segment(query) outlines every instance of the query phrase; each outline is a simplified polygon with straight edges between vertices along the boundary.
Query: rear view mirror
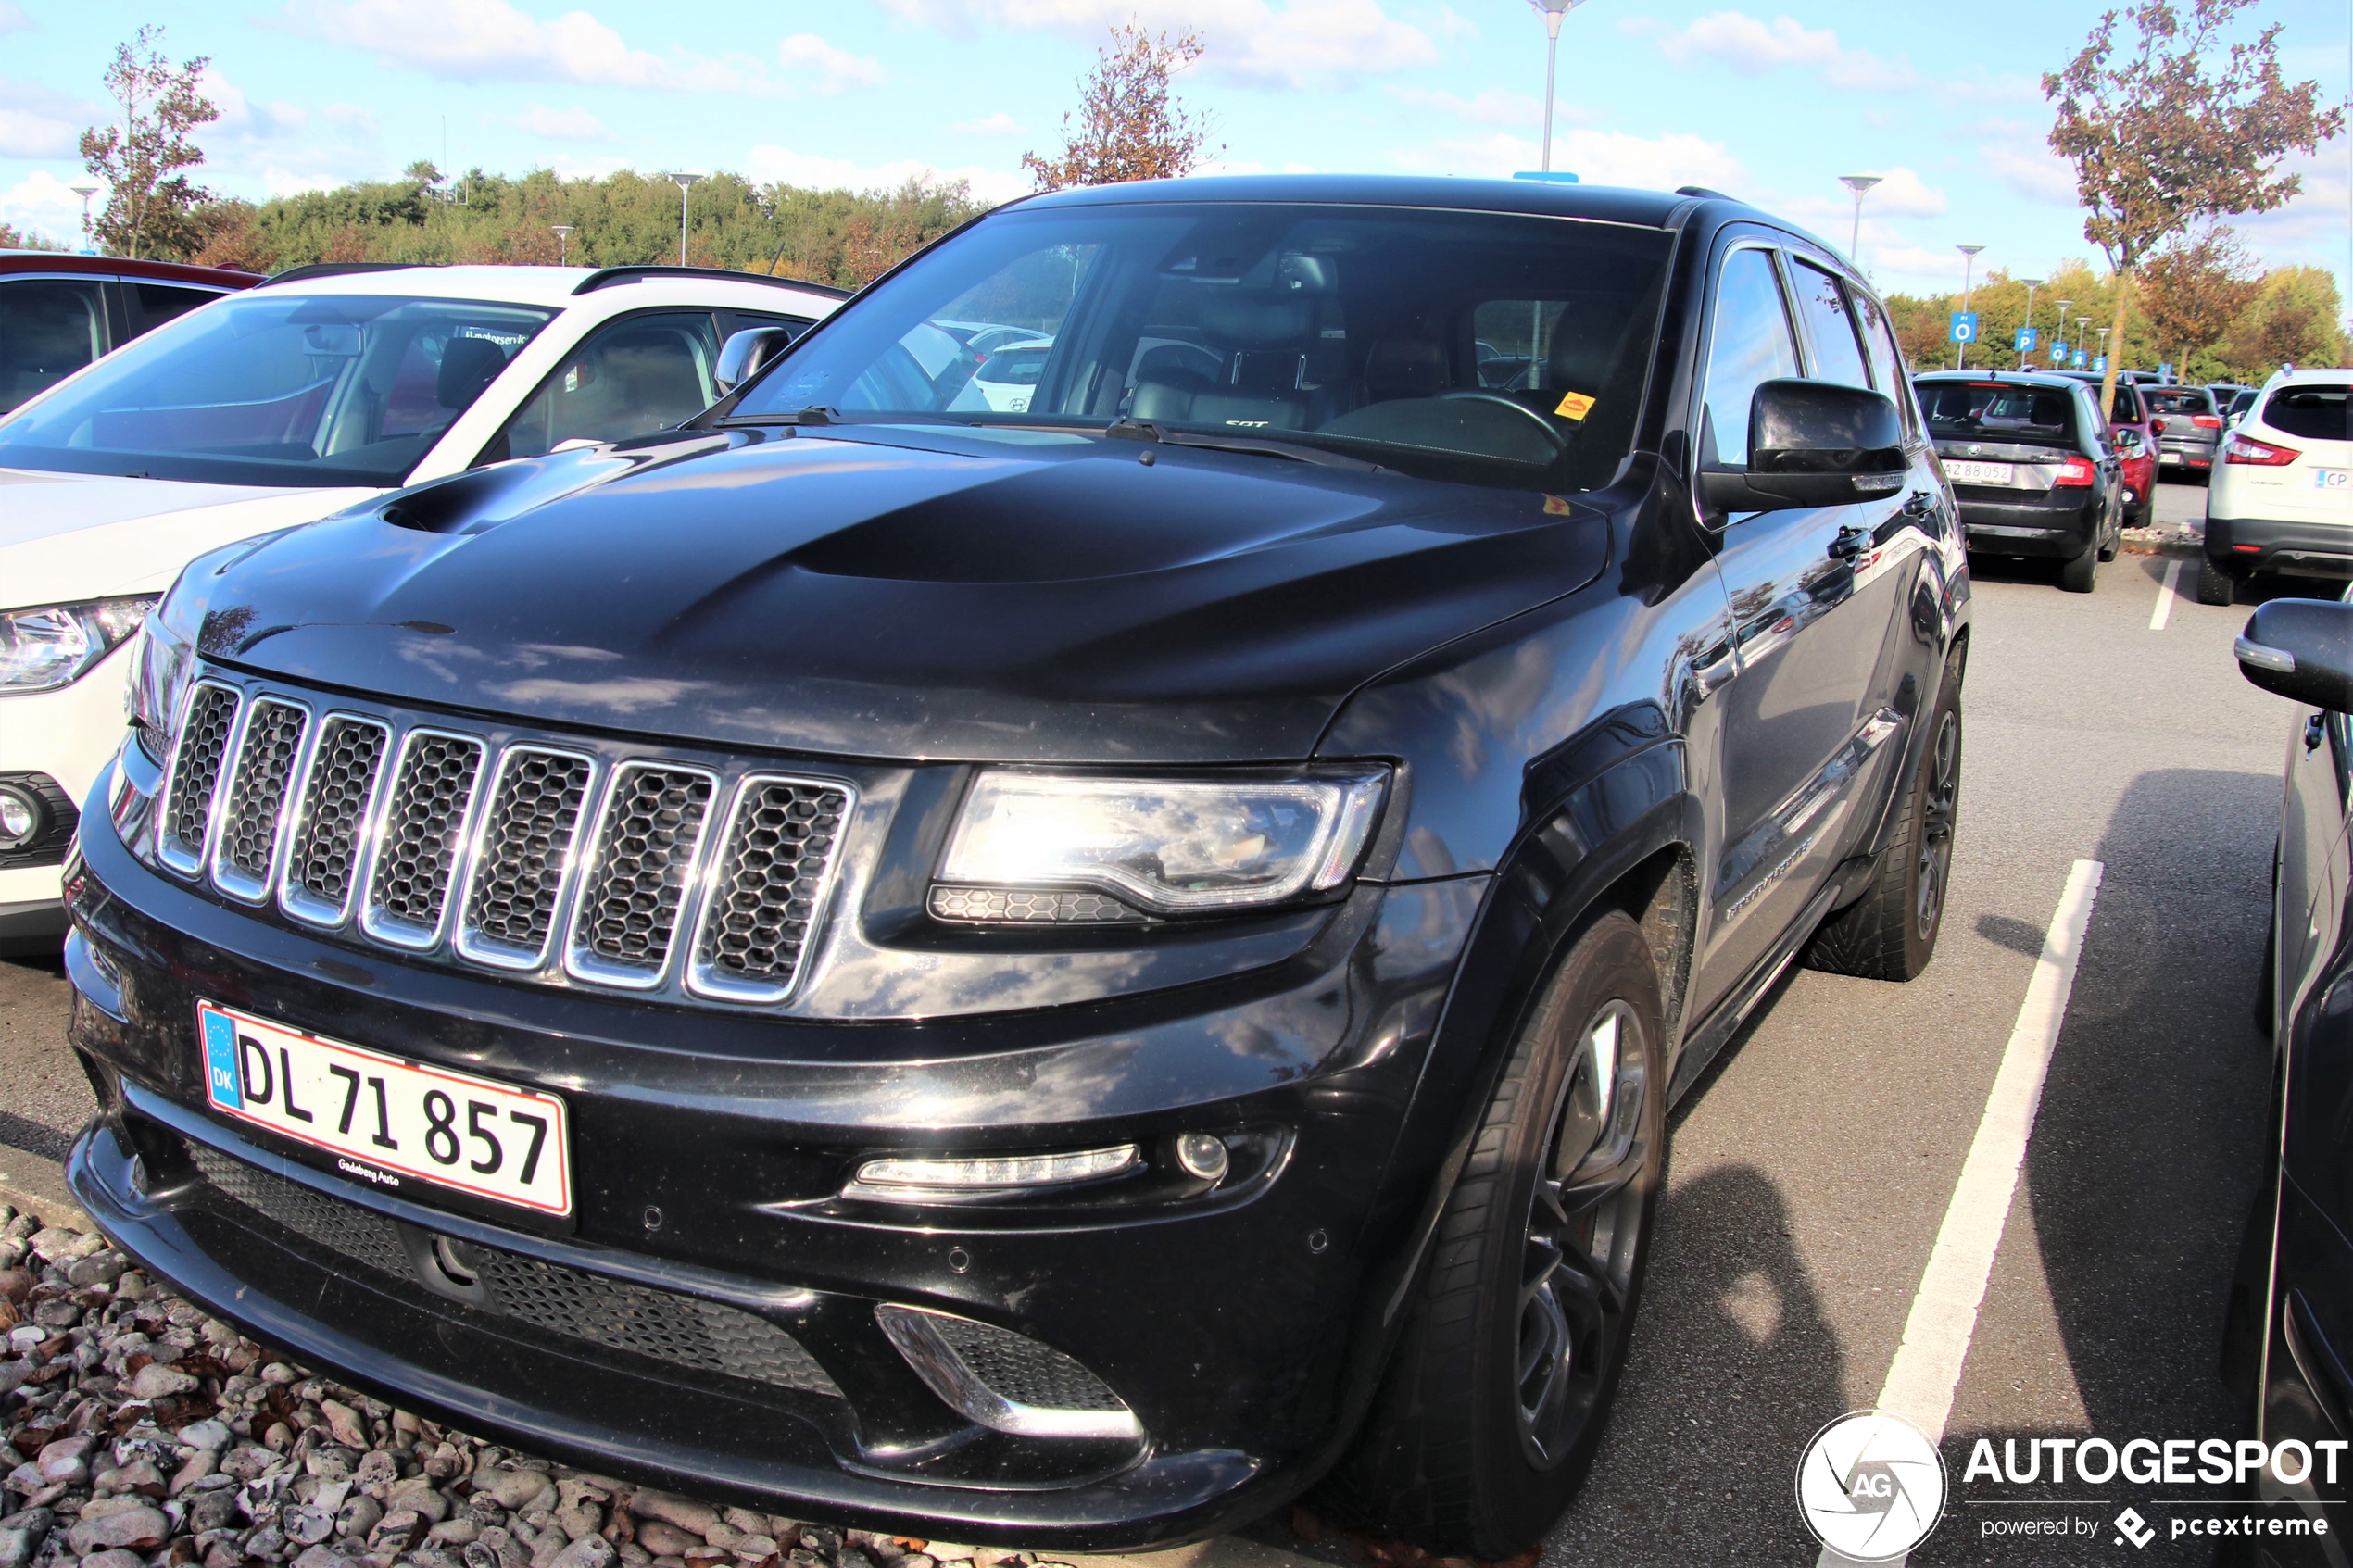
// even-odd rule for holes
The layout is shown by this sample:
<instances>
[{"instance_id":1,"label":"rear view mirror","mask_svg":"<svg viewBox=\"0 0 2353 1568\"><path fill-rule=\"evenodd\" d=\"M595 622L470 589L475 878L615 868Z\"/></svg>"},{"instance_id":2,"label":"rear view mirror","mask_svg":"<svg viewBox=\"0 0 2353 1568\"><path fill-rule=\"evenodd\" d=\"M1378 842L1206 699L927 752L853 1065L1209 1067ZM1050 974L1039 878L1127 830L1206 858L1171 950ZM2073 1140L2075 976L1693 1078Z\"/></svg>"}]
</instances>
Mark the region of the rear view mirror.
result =
<instances>
[{"instance_id":1,"label":"rear view mirror","mask_svg":"<svg viewBox=\"0 0 2353 1568\"><path fill-rule=\"evenodd\" d=\"M713 371L713 379L719 394L724 396L747 381L781 355L796 335L790 328L768 327L744 330L731 334L723 345Z\"/></svg>"},{"instance_id":2,"label":"rear view mirror","mask_svg":"<svg viewBox=\"0 0 2353 1568\"><path fill-rule=\"evenodd\" d=\"M1705 470L1699 474L1701 502L1712 512L1751 511L1843 505L1890 495L1903 487L1908 475L1902 422L1894 401L1878 393L1828 382L1787 378L1763 382L1753 395L1749 428L1750 466L1744 470Z\"/></svg>"},{"instance_id":3,"label":"rear view mirror","mask_svg":"<svg viewBox=\"0 0 2353 1568\"><path fill-rule=\"evenodd\" d=\"M2332 711L2353 712L2353 605L2332 601L2280 599L2258 608L2234 646L2243 675L2255 685L2295 701Z\"/></svg>"}]
</instances>

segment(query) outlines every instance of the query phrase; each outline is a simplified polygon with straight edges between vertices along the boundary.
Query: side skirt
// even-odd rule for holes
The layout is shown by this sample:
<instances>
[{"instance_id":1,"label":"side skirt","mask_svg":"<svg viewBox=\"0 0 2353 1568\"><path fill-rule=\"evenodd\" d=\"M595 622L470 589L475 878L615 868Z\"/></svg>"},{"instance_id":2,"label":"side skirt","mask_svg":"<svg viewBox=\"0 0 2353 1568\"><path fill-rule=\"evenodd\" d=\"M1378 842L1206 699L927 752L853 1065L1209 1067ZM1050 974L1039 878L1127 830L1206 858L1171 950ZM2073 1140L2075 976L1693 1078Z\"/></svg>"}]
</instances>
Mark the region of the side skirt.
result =
<instances>
[{"instance_id":1,"label":"side skirt","mask_svg":"<svg viewBox=\"0 0 2353 1568\"><path fill-rule=\"evenodd\" d=\"M1704 1072L1747 1019L1752 1009L1797 957L1832 908L1845 879L1832 876L1815 893L1801 915L1751 970L1702 1021L1688 1030L1670 1078L1668 1104L1671 1108Z\"/></svg>"}]
</instances>

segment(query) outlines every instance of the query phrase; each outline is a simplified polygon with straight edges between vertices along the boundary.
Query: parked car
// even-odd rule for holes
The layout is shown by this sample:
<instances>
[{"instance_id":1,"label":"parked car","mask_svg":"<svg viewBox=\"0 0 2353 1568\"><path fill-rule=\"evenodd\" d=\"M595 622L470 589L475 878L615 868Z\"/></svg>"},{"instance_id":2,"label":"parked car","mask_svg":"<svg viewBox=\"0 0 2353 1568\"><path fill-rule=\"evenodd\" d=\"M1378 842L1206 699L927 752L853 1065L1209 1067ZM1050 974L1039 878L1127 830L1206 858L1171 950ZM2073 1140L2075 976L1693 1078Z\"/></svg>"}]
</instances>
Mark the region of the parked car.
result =
<instances>
[{"instance_id":1,"label":"parked car","mask_svg":"<svg viewBox=\"0 0 2353 1568\"><path fill-rule=\"evenodd\" d=\"M2208 473L2211 470L2224 419L2210 389L2196 386L2175 386L2145 389L2145 395L2153 417L2159 464Z\"/></svg>"},{"instance_id":2,"label":"parked car","mask_svg":"<svg viewBox=\"0 0 2353 1568\"><path fill-rule=\"evenodd\" d=\"M972 372L972 384L994 412L1026 412L1051 349L1051 340L1007 341L990 349Z\"/></svg>"},{"instance_id":3,"label":"parked car","mask_svg":"<svg viewBox=\"0 0 2353 1568\"><path fill-rule=\"evenodd\" d=\"M222 295L249 287L262 280L246 272L162 262L30 251L0 251L0 416L124 343Z\"/></svg>"},{"instance_id":4,"label":"parked car","mask_svg":"<svg viewBox=\"0 0 2353 1568\"><path fill-rule=\"evenodd\" d=\"M2228 433L2209 483L2197 596L2200 604L2229 605L2239 583L2260 572L2324 580L2353 577L2353 433L2347 430L2347 398L2353 370L2305 370L2275 375Z\"/></svg>"},{"instance_id":5,"label":"parked car","mask_svg":"<svg viewBox=\"0 0 2353 1568\"><path fill-rule=\"evenodd\" d=\"M2232 1295L2224 1376L2248 1401L2247 1434L2268 1446L2344 1442L2353 1429L2353 1148L2344 1136L2344 1109L2353 1097L2353 1020L2342 1004L2353 963L2353 856L2348 856L2347 777L2353 757L2353 603L2282 597L2256 608L2235 647L2245 678L2294 702L2272 884L2272 914L2257 1010L2274 1045L2268 1154ZM2287 1482L2267 1466L2255 1481L2259 1498L2340 1536L2353 1526L2343 1486L2316 1486L2310 1471ZM2267 1537L2263 1562L2322 1565L2334 1560L2323 1538Z\"/></svg>"},{"instance_id":6,"label":"parked car","mask_svg":"<svg viewBox=\"0 0 2353 1568\"><path fill-rule=\"evenodd\" d=\"M837 292L738 274L658 269L425 268L386 269L311 268L202 307L41 394L0 422L0 480L8 506L0 528L0 949L54 948L66 925L58 896L60 866L92 781L117 745L131 659L123 645L184 563L224 544L320 518L403 484L567 446L644 433L687 420L715 397L721 343L744 329L796 330L832 307Z\"/></svg>"},{"instance_id":7,"label":"parked car","mask_svg":"<svg viewBox=\"0 0 2353 1568\"><path fill-rule=\"evenodd\" d=\"M2233 395L2224 414L2225 429L2233 429L2259 395L2259 389L2250 389L2241 388Z\"/></svg>"},{"instance_id":8,"label":"parked car","mask_svg":"<svg viewBox=\"0 0 2353 1568\"><path fill-rule=\"evenodd\" d=\"M2214 396L2218 408L2226 417L2233 401L2242 394L2252 394L2259 390L2240 383L2208 383L2208 389Z\"/></svg>"},{"instance_id":9,"label":"parked car","mask_svg":"<svg viewBox=\"0 0 2353 1568\"><path fill-rule=\"evenodd\" d=\"M2145 381L2154 382L2155 371L2120 371L2112 404L2102 417L2120 463L2124 487L2122 520L2125 526L2139 526L2146 520L2158 477L2158 440L2155 417L2146 400ZM2100 407L2104 372L2062 370L2052 372L2093 386L2095 408Z\"/></svg>"},{"instance_id":10,"label":"parked car","mask_svg":"<svg viewBox=\"0 0 2353 1568\"><path fill-rule=\"evenodd\" d=\"M308 1364L344 1369L403 1406L623 1474L922 1537L1095 1549L1201 1537L1262 1514L1324 1475L1328 1507L1432 1547L1502 1557L1542 1537L1590 1462L1629 1343L1666 1156L1667 1111L1794 959L1890 980L1920 973L1939 934L1957 810L1969 595L1959 541L1883 307L1833 248L1730 198L1527 182L1295 176L1105 185L1003 206L900 266L685 430L434 482L191 565L143 633L133 731L94 792L69 884L77 1029L105 1106L69 1160L79 1201L145 1268ZM994 411L936 322L1022 285L1053 338L1026 411ZM1490 319L1548 320L1540 383L1514 396L1480 386L1475 345Z\"/></svg>"},{"instance_id":11,"label":"parked car","mask_svg":"<svg viewBox=\"0 0 2353 1568\"><path fill-rule=\"evenodd\" d=\"M1945 475L1952 483L1969 547L2014 556L2057 558L2060 585L2069 592L2095 592L2098 564L2116 557L2125 509L2123 459L2105 432L2095 389L2062 373L1941 371L1918 375L1913 383Z\"/></svg>"}]
</instances>

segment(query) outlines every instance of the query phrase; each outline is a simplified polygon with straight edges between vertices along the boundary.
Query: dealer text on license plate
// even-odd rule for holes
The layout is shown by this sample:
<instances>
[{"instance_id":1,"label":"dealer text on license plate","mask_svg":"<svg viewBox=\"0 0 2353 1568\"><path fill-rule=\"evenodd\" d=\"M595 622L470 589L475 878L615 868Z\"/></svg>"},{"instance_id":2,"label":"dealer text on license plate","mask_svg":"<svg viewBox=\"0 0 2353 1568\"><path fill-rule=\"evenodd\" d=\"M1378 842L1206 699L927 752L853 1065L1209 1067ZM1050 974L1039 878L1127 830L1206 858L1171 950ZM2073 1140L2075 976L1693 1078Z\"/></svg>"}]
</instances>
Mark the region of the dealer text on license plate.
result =
<instances>
[{"instance_id":1,"label":"dealer text on license plate","mask_svg":"<svg viewBox=\"0 0 2353 1568\"><path fill-rule=\"evenodd\" d=\"M413 1180L557 1216L571 1212L565 1104L558 1098L399 1059L288 1028L208 1002L197 1003L208 1098L215 1109L333 1154L335 1167L346 1175L394 1190Z\"/></svg>"},{"instance_id":2,"label":"dealer text on license plate","mask_svg":"<svg viewBox=\"0 0 2353 1568\"><path fill-rule=\"evenodd\" d=\"M1956 483L1968 483L2007 485L2013 482L2014 466L2007 463L1958 460L1947 460L1944 465L1948 477Z\"/></svg>"}]
</instances>

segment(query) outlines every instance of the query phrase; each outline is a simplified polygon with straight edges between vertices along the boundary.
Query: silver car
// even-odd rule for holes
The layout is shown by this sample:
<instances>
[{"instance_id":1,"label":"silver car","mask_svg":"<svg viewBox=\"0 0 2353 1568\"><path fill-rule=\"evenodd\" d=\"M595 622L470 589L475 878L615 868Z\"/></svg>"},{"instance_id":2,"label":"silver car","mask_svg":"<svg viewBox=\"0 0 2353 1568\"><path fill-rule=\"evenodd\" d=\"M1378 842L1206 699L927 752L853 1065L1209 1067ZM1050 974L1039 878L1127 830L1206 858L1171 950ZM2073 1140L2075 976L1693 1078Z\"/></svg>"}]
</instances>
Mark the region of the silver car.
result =
<instances>
[{"instance_id":1,"label":"silver car","mask_svg":"<svg viewBox=\"0 0 2353 1568\"><path fill-rule=\"evenodd\" d=\"M2200 385L2149 386L2142 389L2150 409L2160 470L2168 468L2185 469L2210 473L2224 422L2223 410L2217 405L2212 391Z\"/></svg>"}]
</instances>

